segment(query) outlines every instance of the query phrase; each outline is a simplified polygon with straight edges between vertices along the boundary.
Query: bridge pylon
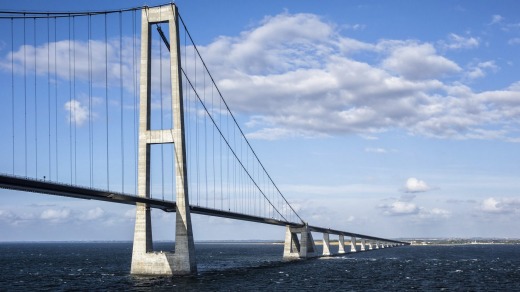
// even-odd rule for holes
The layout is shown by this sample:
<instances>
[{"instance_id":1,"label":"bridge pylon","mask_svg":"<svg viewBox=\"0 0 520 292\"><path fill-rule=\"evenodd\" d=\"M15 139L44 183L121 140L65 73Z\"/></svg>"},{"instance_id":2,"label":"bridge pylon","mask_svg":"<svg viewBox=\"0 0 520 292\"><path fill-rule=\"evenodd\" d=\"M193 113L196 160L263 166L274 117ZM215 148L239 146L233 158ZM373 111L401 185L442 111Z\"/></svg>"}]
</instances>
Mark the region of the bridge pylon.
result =
<instances>
[{"instance_id":1,"label":"bridge pylon","mask_svg":"<svg viewBox=\"0 0 520 292\"><path fill-rule=\"evenodd\" d=\"M131 270L131 274L155 275L191 274L196 272L195 250L189 205L184 128L183 107L178 24L178 14L177 7L173 4L150 8L146 7L142 11L140 81L140 103L138 159L138 196L150 198L150 176L151 144L173 143L175 156L176 194L176 208L175 253L153 252L152 229L150 208L147 204L137 203ZM170 62L173 122L172 129L151 130L151 26L158 23L168 23L169 27L170 51Z\"/></svg>"}]
</instances>

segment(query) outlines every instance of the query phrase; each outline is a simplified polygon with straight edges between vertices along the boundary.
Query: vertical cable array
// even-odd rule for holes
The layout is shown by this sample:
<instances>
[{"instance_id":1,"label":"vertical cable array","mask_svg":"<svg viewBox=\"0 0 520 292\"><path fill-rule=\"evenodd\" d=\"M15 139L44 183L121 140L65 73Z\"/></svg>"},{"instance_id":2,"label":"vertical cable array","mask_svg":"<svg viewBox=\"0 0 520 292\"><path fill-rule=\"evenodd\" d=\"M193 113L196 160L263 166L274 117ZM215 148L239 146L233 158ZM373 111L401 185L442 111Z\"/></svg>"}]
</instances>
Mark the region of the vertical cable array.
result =
<instances>
[{"instance_id":1,"label":"vertical cable array","mask_svg":"<svg viewBox=\"0 0 520 292\"><path fill-rule=\"evenodd\" d=\"M181 70L183 80L185 105L187 113L185 117L188 165L190 173L189 182L192 192L196 193L192 202L198 206L291 222L303 222L292 206L287 201L267 172L239 125L236 117L230 110L217 85L209 71L184 23L180 17L180 27L183 31L184 41ZM207 91L212 93L211 99L206 97Z\"/></svg>"},{"instance_id":2,"label":"vertical cable array","mask_svg":"<svg viewBox=\"0 0 520 292\"><path fill-rule=\"evenodd\" d=\"M19 168L28 176L28 170L34 167L36 179L43 172L49 179L110 190L118 187L120 180L123 193L133 183L137 193L137 158L138 123L137 112L139 103L138 72L138 15L135 10L102 13L24 14L19 24L23 26L23 36L19 36L20 48L16 47L16 19L10 15L11 49L11 78L12 146L12 174ZM244 118L232 113L184 23L180 17L179 30L181 49L181 80L183 91L187 170L191 204L212 209L292 222L303 221L280 191L261 162L238 123ZM170 66L164 67L163 43L157 38L152 51L152 115L152 124L164 135L168 134L170 119L173 126L173 111L164 105L172 103ZM159 145L160 153L152 159L154 182L153 190L160 190L160 198L164 200L175 195L175 149L170 145ZM125 144L133 140L133 155L127 155ZM132 110L133 122L124 118L128 109ZM29 97L34 86L34 111ZM47 18L47 24L40 25L39 18ZM20 127L20 139L16 140L17 126ZM23 116L16 114L15 109L23 110ZM34 141L30 132L34 123ZM59 25L58 17L64 19L63 25ZM158 24L155 29L162 31L162 25ZM134 166L134 171L127 171L129 166ZM33 23L33 30L26 26ZM132 17L128 24L126 16ZM162 33L163 41L168 42ZM99 22L97 17L105 19Z\"/></svg>"}]
</instances>

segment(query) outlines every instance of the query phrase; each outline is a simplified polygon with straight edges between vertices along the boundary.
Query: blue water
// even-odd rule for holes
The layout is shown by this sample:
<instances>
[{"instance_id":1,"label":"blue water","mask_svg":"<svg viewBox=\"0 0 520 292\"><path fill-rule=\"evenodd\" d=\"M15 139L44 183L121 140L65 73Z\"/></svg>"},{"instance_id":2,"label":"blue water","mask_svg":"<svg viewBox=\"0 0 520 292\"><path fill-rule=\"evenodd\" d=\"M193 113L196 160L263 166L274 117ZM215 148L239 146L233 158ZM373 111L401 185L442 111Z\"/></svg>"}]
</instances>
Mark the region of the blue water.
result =
<instances>
[{"instance_id":1,"label":"blue water","mask_svg":"<svg viewBox=\"0 0 520 292\"><path fill-rule=\"evenodd\" d=\"M187 277L141 277L129 275L132 243L0 243L0 291L31 290L173 290L185 291L218 290L235 291L284 290L391 291L416 290L479 291L520 291L520 245L472 245L450 246L410 246L354 253L339 257L325 258L287 263L280 261L284 246L269 244L196 244L199 274ZM156 250L171 250L172 243L157 243Z\"/></svg>"}]
</instances>

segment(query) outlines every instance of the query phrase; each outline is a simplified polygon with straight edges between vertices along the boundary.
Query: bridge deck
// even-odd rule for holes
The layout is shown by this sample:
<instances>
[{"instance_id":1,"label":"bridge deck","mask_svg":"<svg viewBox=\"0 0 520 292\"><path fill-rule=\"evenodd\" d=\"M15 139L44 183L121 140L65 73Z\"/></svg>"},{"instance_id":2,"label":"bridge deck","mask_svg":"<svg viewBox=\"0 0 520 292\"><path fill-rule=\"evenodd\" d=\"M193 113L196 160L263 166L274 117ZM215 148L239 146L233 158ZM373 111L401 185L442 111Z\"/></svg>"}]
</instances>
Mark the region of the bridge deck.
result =
<instances>
[{"instance_id":1,"label":"bridge deck","mask_svg":"<svg viewBox=\"0 0 520 292\"><path fill-rule=\"evenodd\" d=\"M0 188L22 191L40 193L91 200L95 200L134 205L138 203L148 204L150 207L160 209L166 212L176 212L176 203L171 201L167 201L108 191L65 184L22 177L0 174ZM282 226L303 227L302 223L289 222L275 219L255 216L240 213L190 205L190 211L195 214L205 215L225 218ZM398 243L404 243L406 242L397 241L365 235L320 227L313 226L309 226L310 231L356 237L371 240Z\"/></svg>"}]
</instances>

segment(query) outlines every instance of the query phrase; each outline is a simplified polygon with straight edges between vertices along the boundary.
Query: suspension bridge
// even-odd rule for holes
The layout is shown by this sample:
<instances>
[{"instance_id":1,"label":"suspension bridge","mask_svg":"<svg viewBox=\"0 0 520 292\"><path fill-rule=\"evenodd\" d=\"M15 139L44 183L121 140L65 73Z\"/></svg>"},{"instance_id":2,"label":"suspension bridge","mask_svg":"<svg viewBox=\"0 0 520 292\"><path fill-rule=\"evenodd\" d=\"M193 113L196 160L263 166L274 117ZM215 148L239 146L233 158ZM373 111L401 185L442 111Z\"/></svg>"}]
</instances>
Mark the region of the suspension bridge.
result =
<instances>
[{"instance_id":1,"label":"suspension bridge","mask_svg":"<svg viewBox=\"0 0 520 292\"><path fill-rule=\"evenodd\" d=\"M2 141L0 187L13 190L136 205L136 212L131 273L163 275L195 273L197 269L191 219L192 213L281 226L286 228L283 259L296 259L332 255L330 235L337 236L339 245L336 254L405 245L409 243L379 237L314 226L304 220L286 198L267 171L239 125L240 118L232 113L175 5L154 6L112 11L78 12L30 12L0 11L1 34L3 45L0 68L9 78L2 79L2 99L0 108ZM174 253L153 252L151 212L153 208L176 213ZM323 233L323 252L318 255L312 233ZM350 248L346 248L345 237L350 237Z\"/></svg>"}]
</instances>

